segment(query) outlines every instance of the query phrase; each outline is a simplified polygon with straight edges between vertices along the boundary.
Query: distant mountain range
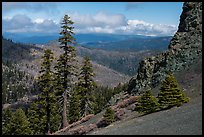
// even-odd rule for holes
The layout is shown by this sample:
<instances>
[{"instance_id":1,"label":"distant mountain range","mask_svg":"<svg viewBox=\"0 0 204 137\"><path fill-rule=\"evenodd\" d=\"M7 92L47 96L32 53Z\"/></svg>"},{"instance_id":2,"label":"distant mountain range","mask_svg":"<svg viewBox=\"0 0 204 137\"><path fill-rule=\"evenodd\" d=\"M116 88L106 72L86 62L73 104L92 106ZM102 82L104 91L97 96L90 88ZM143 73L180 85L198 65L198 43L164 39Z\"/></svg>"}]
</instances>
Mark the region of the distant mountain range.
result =
<instances>
[{"instance_id":1,"label":"distant mountain range","mask_svg":"<svg viewBox=\"0 0 204 137\"><path fill-rule=\"evenodd\" d=\"M77 44L76 43L77 52L79 56L86 56L90 57L93 61L124 74L131 76L136 74L137 69L139 61L144 58L161 52L167 50L169 43L171 39L171 36L161 37L154 37L138 35L123 35L101 34L76 34L75 36ZM57 40L59 36L57 35L52 35L48 36L42 35L37 36L27 35L22 34L20 35L10 33L6 33L2 36L15 42L35 44L42 49L44 47L41 45L48 46L59 46ZM5 54L7 53L2 53Z\"/></svg>"},{"instance_id":2,"label":"distant mountain range","mask_svg":"<svg viewBox=\"0 0 204 137\"><path fill-rule=\"evenodd\" d=\"M170 41L172 37L171 36L168 36L164 37L138 37L128 38L123 40L108 42L96 41L98 42L89 42L81 44L79 45L81 45L88 48L93 48L106 50L111 51L133 51L150 50L157 50L161 51L162 50L166 50Z\"/></svg>"},{"instance_id":3,"label":"distant mountain range","mask_svg":"<svg viewBox=\"0 0 204 137\"><path fill-rule=\"evenodd\" d=\"M138 35L126 35L106 34L77 34L73 37L75 37L77 44L79 44L87 47L104 49L107 50L118 50L131 49L129 50L135 49L135 47L140 50L142 47L142 50L145 46L147 47L149 46L153 48L157 47L158 49L158 46L164 48L167 42L168 44L172 36L160 37L154 37ZM31 34L23 34L11 33L5 32L7 33L3 33L3 37L8 39L12 39L13 41L18 43L35 44L46 44L50 42L51 41L59 39L59 35L53 34L48 35L42 34L37 35Z\"/></svg>"}]
</instances>

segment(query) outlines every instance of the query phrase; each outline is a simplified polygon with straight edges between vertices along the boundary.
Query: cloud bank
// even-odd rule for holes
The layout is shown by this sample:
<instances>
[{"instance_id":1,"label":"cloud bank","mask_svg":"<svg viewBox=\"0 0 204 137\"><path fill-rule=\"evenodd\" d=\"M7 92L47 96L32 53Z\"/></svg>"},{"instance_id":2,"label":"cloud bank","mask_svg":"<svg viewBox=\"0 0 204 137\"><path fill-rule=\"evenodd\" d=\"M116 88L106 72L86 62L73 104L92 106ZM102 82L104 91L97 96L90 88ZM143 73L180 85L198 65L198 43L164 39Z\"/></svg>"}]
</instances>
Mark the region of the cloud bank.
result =
<instances>
[{"instance_id":1,"label":"cloud bank","mask_svg":"<svg viewBox=\"0 0 204 137\"><path fill-rule=\"evenodd\" d=\"M68 14L75 23L74 24L75 29L75 33L100 33L121 34L143 35L156 36L160 36L173 35L177 29L177 26L173 25L161 24L153 24L140 20L134 19L136 20L127 20L125 16L121 14L109 14L105 12L101 11L93 15L89 14L81 14L77 12L70 13ZM60 29L60 21L58 22L55 21L50 19L44 19L40 18L33 20L29 17L26 15L18 15L20 14L16 15L11 18L3 18L2 21L3 25L2 23L3 32L24 33L59 33Z\"/></svg>"}]
</instances>

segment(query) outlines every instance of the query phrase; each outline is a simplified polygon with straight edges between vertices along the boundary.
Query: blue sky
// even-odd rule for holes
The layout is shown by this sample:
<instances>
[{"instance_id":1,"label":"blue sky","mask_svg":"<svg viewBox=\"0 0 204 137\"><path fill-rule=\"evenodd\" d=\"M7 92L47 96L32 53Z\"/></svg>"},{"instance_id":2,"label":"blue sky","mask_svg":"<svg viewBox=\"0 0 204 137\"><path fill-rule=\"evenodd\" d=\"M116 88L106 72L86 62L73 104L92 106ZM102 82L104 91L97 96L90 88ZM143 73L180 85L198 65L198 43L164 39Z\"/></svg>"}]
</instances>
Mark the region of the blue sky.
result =
<instances>
[{"instance_id":1,"label":"blue sky","mask_svg":"<svg viewBox=\"0 0 204 137\"><path fill-rule=\"evenodd\" d=\"M182 11L183 2L46 2L3 2L2 6L2 24L3 32L18 33L36 33L34 34L43 33L58 33L60 28L59 24L64 14L68 14L75 23L75 33L98 33L129 34L152 35L173 35L178 27L180 15Z\"/></svg>"}]
</instances>

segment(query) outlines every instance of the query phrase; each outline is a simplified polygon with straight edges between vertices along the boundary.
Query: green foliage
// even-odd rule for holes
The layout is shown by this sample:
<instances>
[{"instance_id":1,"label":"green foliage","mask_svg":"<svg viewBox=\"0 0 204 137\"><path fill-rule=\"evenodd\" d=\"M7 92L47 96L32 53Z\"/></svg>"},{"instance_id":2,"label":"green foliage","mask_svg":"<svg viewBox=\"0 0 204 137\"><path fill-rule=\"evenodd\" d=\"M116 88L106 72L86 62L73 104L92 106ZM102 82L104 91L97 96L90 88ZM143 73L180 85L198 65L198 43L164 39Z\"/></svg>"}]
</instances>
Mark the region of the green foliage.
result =
<instances>
[{"instance_id":1,"label":"green foliage","mask_svg":"<svg viewBox=\"0 0 204 137\"><path fill-rule=\"evenodd\" d=\"M8 110L5 110L2 123L2 134L5 135L28 135L32 134L32 130L30 128L30 124L23 110L21 109L17 109L16 112L12 112L10 109L6 109Z\"/></svg>"},{"instance_id":2,"label":"green foliage","mask_svg":"<svg viewBox=\"0 0 204 137\"><path fill-rule=\"evenodd\" d=\"M106 124L108 125L115 121L116 121L116 116L114 110L113 111L111 107L108 107L105 112L103 116Z\"/></svg>"},{"instance_id":3,"label":"green foliage","mask_svg":"<svg viewBox=\"0 0 204 137\"><path fill-rule=\"evenodd\" d=\"M34 135L41 135L45 134L46 120L46 115L45 115L46 113L44 107L43 109L44 102L36 101L35 102L34 101L28 110L28 114L27 114L30 124L32 130Z\"/></svg>"},{"instance_id":4,"label":"green foliage","mask_svg":"<svg viewBox=\"0 0 204 137\"><path fill-rule=\"evenodd\" d=\"M46 105L45 100L43 100L39 98L39 99L32 103L32 104L28 111L28 116L31 127L33 131L33 134L38 135L48 134L47 133L47 128L46 130L47 120ZM54 132L58 130L60 125L60 117L58 109L59 109L57 102L57 100L53 101L53 102L50 106L50 132Z\"/></svg>"},{"instance_id":5,"label":"green foliage","mask_svg":"<svg viewBox=\"0 0 204 137\"><path fill-rule=\"evenodd\" d=\"M11 121L13 118L12 119L13 115L13 111L12 113L11 109L5 109L4 111L3 109L2 116L2 134L5 135L10 135L11 133L12 121Z\"/></svg>"},{"instance_id":6,"label":"green foliage","mask_svg":"<svg viewBox=\"0 0 204 137\"><path fill-rule=\"evenodd\" d=\"M72 90L72 93L70 97L70 101L69 112L69 122L70 124L79 120L80 118L80 99L79 101L80 96L78 95L78 91L76 88L73 92Z\"/></svg>"},{"instance_id":7,"label":"green foliage","mask_svg":"<svg viewBox=\"0 0 204 137\"><path fill-rule=\"evenodd\" d=\"M67 48L66 47L68 43L70 44L73 44L74 37L72 36L74 33L73 31L74 27L70 26L74 24L74 23L70 18L68 15L65 15L61 23L62 24L61 29L62 27L62 32L61 30L60 35L62 35L59 39L59 41L61 45L64 45L63 48ZM63 50L66 51L66 49Z\"/></svg>"},{"instance_id":8,"label":"green foliage","mask_svg":"<svg viewBox=\"0 0 204 137\"><path fill-rule=\"evenodd\" d=\"M123 84L119 83L116 87L115 86L113 90L115 90L113 92L115 93L113 94L117 94L121 92L126 91L128 87L128 83Z\"/></svg>"},{"instance_id":9,"label":"green foliage","mask_svg":"<svg viewBox=\"0 0 204 137\"><path fill-rule=\"evenodd\" d=\"M172 73L168 74L163 82L161 87L160 89L160 93L158 95L158 101L161 107L161 108L166 107L170 108L174 106L179 106L184 103L188 102L189 100L185 95L183 90L180 88L178 83Z\"/></svg>"},{"instance_id":10,"label":"green foliage","mask_svg":"<svg viewBox=\"0 0 204 137\"><path fill-rule=\"evenodd\" d=\"M68 126L67 113L67 108L68 102L67 100L68 96L73 88L73 77L76 76L76 67L74 61L75 63L76 57L76 51L74 47L72 46L74 43L74 36L73 38L74 33L73 31L74 27L70 26L75 22L72 21L68 15L65 15L61 23L62 25L61 24L62 31L61 29L59 41L61 46L59 47L62 48L64 52L59 58L57 61L57 65L55 67L56 72L55 81L55 92L58 98L59 103L62 110L62 124L61 128Z\"/></svg>"},{"instance_id":11,"label":"green foliage","mask_svg":"<svg viewBox=\"0 0 204 137\"><path fill-rule=\"evenodd\" d=\"M12 134L15 135L28 135L32 134L32 132L29 126L31 126L28 124L30 124L23 110L21 109L17 109L15 113L14 112L14 116L12 120L12 129L14 129L14 131L12 131Z\"/></svg>"},{"instance_id":12,"label":"green foliage","mask_svg":"<svg viewBox=\"0 0 204 137\"><path fill-rule=\"evenodd\" d=\"M141 112L146 114L154 112L159 108L159 104L156 99L152 94L150 90L147 90L140 98L138 101L138 103L135 108L136 111Z\"/></svg>"},{"instance_id":13,"label":"green foliage","mask_svg":"<svg viewBox=\"0 0 204 137\"><path fill-rule=\"evenodd\" d=\"M89 58L87 57L85 57L84 60L79 77L78 87L79 89L80 99L81 105L80 103L81 111L81 116L85 116L89 114L93 113L93 109L94 101L93 91L96 86L96 84L93 79L94 75L92 65Z\"/></svg>"},{"instance_id":14,"label":"green foliage","mask_svg":"<svg viewBox=\"0 0 204 137\"><path fill-rule=\"evenodd\" d=\"M97 86L93 93L94 98L95 96L94 107L94 114L96 114L100 112L109 105L111 97L112 97L116 94L119 94L121 92L126 91L127 87L127 84L117 84L119 85L113 88L105 87L101 86Z\"/></svg>"},{"instance_id":15,"label":"green foliage","mask_svg":"<svg viewBox=\"0 0 204 137\"><path fill-rule=\"evenodd\" d=\"M43 58L43 61L41 65L40 75L37 80L37 85L40 91L41 91L38 95L38 100L32 104L28 112L29 120L32 126L31 126L35 132L35 134L45 134L51 131L52 132L57 130L59 126L59 116L58 112L57 99L54 92L53 87L54 89L54 82L53 84L54 79L53 78L54 75L51 69L52 62L53 58L51 50L45 50Z\"/></svg>"}]
</instances>

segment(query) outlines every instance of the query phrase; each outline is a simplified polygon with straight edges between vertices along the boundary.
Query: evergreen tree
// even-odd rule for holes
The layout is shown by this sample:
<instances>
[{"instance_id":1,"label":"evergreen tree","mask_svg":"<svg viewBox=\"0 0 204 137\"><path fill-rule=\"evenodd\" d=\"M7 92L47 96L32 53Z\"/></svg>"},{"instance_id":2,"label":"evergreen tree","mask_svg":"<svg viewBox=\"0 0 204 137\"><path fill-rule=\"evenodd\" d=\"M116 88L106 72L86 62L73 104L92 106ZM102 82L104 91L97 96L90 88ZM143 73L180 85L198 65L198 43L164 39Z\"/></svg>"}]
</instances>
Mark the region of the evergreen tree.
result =
<instances>
[{"instance_id":1,"label":"evergreen tree","mask_svg":"<svg viewBox=\"0 0 204 137\"><path fill-rule=\"evenodd\" d=\"M79 82L78 84L80 91L80 96L81 105L80 103L81 111L81 116L85 116L91 113L93 113L93 108L94 102L93 91L95 86L96 88L96 84L93 79L94 75L92 65L89 58L88 57L84 57L83 66L82 66L79 78Z\"/></svg>"},{"instance_id":2,"label":"evergreen tree","mask_svg":"<svg viewBox=\"0 0 204 137\"><path fill-rule=\"evenodd\" d=\"M26 116L24 111L21 109L17 109L12 120L11 119L12 127L12 135L28 135L32 134L31 127L30 129L30 124Z\"/></svg>"},{"instance_id":3,"label":"evergreen tree","mask_svg":"<svg viewBox=\"0 0 204 137\"><path fill-rule=\"evenodd\" d=\"M28 113L29 119L33 129L34 130L36 134L48 134L52 131L56 131L57 129L57 123L55 123L60 121L56 119L60 116L58 116L58 110L57 102L56 104L57 99L54 92L53 87L54 89L54 75L51 69L51 66L53 58L51 50L47 49L49 50L45 50L43 58L43 61L41 65L40 75L37 80L37 86L39 91L41 91L38 95L38 100L32 104L32 105Z\"/></svg>"},{"instance_id":4,"label":"evergreen tree","mask_svg":"<svg viewBox=\"0 0 204 137\"><path fill-rule=\"evenodd\" d=\"M30 124L23 110L21 109L17 109L16 112L13 112L9 109L8 109L3 113L2 130L2 134L5 135L28 135L32 134L32 130L30 128Z\"/></svg>"},{"instance_id":5,"label":"evergreen tree","mask_svg":"<svg viewBox=\"0 0 204 137\"><path fill-rule=\"evenodd\" d=\"M41 135L45 134L46 122L46 115L45 108L43 108L45 102L43 102L39 100L38 100L34 102L33 102L28 110L28 112L27 116L29 120L31 129L32 129L34 135Z\"/></svg>"},{"instance_id":6,"label":"evergreen tree","mask_svg":"<svg viewBox=\"0 0 204 137\"><path fill-rule=\"evenodd\" d=\"M94 107L93 106L94 110L94 114L96 114L100 112L108 106L110 105L110 100L112 96L116 93L114 88L114 91L112 88L100 86L98 86L94 89L93 93L94 99L94 105L93 103Z\"/></svg>"},{"instance_id":7,"label":"evergreen tree","mask_svg":"<svg viewBox=\"0 0 204 137\"><path fill-rule=\"evenodd\" d=\"M159 104L156 99L152 94L150 90L147 90L140 98L138 102L140 104L136 105L136 111L145 113L146 114L154 112L158 109L159 105Z\"/></svg>"},{"instance_id":8,"label":"evergreen tree","mask_svg":"<svg viewBox=\"0 0 204 137\"><path fill-rule=\"evenodd\" d=\"M76 88L74 91L73 90L70 96L70 100L69 113L69 122L70 124L79 120L80 118L80 102L79 98L78 91Z\"/></svg>"},{"instance_id":9,"label":"evergreen tree","mask_svg":"<svg viewBox=\"0 0 204 137\"><path fill-rule=\"evenodd\" d=\"M52 77L53 73L51 70L51 65L53 58L51 50L47 49L48 50L45 50L43 58L43 61L41 65L41 72L40 70L41 77L40 75L38 84L40 88L41 91L42 89L42 93L40 95L41 99L44 100L45 100L46 108L45 107L46 115L46 131L44 132L49 133L50 131L50 120L51 108L50 103L51 105L51 95L50 95L52 91L53 87Z\"/></svg>"},{"instance_id":10,"label":"evergreen tree","mask_svg":"<svg viewBox=\"0 0 204 137\"><path fill-rule=\"evenodd\" d=\"M106 124L108 125L115 121L116 121L116 116L114 110L113 111L111 107L108 107L105 112L103 116Z\"/></svg>"},{"instance_id":11,"label":"evergreen tree","mask_svg":"<svg viewBox=\"0 0 204 137\"><path fill-rule=\"evenodd\" d=\"M12 113L11 109L8 108L8 109L3 110L2 115L2 135L11 135L12 133L11 129L12 125L12 123L11 119L14 119L12 118L13 116L13 111Z\"/></svg>"},{"instance_id":12,"label":"evergreen tree","mask_svg":"<svg viewBox=\"0 0 204 137\"><path fill-rule=\"evenodd\" d=\"M179 86L179 85L176 80L172 73L169 73L166 77L162 84L161 88L160 89L160 93L158 95L158 101L161 107L166 107L170 108L174 106L179 106L183 103L184 103L188 102L188 98L185 96L184 92Z\"/></svg>"},{"instance_id":13,"label":"evergreen tree","mask_svg":"<svg viewBox=\"0 0 204 137\"><path fill-rule=\"evenodd\" d=\"M55 91L56 89L56 94L58 97L58 99L61 104L60 104L62 107L62 117L61 128L64 128L68 126L68 122L67 117L68 117L67 112L68 98L71 91L73 87L73 78L76 74L75 70L76 68L75 64L74 63L76 59L76 51L74 47L72 46L74 43L74 36L73 38L74 33L73 31L74 27L70 26L75 22L72 21L68 15L65 15L62 21L62 27L61 25L62 30L60 33L61 37L59 39L60 45L63 45L59 48L62 48L64 52L59 58L55 67L56 71L56 86Z\"/></svg>"}]
</instances>

